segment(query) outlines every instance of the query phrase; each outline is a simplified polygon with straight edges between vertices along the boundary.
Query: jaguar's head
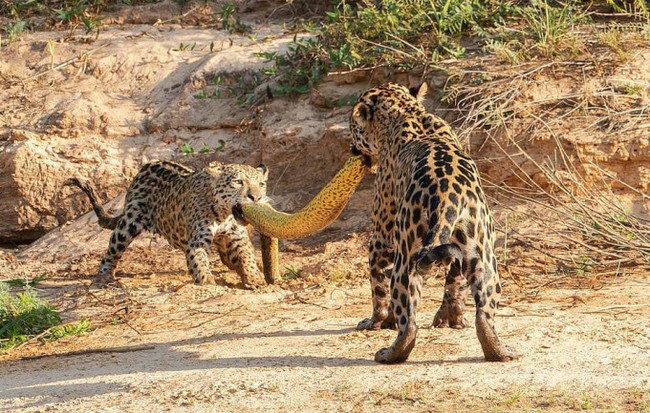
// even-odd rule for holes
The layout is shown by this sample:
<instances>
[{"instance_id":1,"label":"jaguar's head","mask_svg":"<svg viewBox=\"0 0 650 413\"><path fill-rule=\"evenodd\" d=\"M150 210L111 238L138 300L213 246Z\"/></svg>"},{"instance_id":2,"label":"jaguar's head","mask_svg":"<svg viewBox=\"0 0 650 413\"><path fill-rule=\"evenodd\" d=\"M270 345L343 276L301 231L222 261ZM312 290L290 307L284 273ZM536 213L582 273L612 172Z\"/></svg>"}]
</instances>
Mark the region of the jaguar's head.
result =
<instances>
[{"instance_id":1,"label":"jaguar's head","mask_svg":"<svg viewBox=\"0 0 650 413\"><path fill-rule=\"evenodd\" d=\"M263 163L256 167L238 164L223 164L214 162L206 169L216 178L213 183L214 208L224 215L232 214L240 223L245 223L242 213L241 206L248 203L269 202L266 193L266 189L268 174L268 169Z\"/></svg>"},{"instance_id":2,"label":"jaguar's head","mask_svg":"<svg viewBox=\"0 0 650 413\"><path fill-rule=\"evenodd\" d=\"M390 123L400 119L401 115L412 111L423 112L424 108L421 103L428 89L425 83L416 88L409 88L393 83L388 84L365 91L358 99L352 110L349 123L352 140L350 148L353 155L363 155L369 167L377 162L379 154L379 149L387 137L386 129L393 127Z\"/></svg>"}]
</instances>

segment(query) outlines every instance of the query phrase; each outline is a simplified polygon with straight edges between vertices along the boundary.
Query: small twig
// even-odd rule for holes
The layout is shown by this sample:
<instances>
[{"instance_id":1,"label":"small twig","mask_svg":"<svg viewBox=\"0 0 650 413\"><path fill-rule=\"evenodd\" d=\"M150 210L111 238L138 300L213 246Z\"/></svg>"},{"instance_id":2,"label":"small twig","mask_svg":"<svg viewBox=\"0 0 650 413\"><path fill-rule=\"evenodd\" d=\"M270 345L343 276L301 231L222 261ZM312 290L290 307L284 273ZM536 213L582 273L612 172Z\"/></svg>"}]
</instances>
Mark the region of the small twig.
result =
<instances>
[{"instance_id":1,"label":"small twig","mask_svg":"<svg viewBox=\"0 0 650 413\"><path fill-rule=\"evenodd\" d=\"M327 310L337 310L341 308L341 306L332 307L328 307L317 303L310 302L298 296L295 296L294 299L304 304L316 306Z\"/></svg>"},{"instance_id":2,"label":"small twig","mask_svg":"<svg viewBox=\"0 0 650 413\"><path fill-rule=\"evenodd\" d=\"M616 305L605 307L600 308L595 310L581 312L584 314L601 313L617 309L626 309L639 308L650 307L650 304L634 304L630 305Z\"/></svg>"},{"instance_id":3,"label":"small twig","mask_svg":"<svg viewBox=\"0 0 650 413\"><path fill-rule=\"evenodd\" d=\"M383 65L378 65L370 67L360 67L349 70L339 71L334 71L328 72L327 76L340 75L353 74L351 73L361 72L372 71L381 68L386 67L386 65L382 64Z\"/></svg>"},{"instance_id":4,"label":"small twig","mask_svg":"<svg viewBox=\"0 0 650 413\"><path fill-rule=\"evenodd\" d=\"M48 329L33 337L23 342L19 345L15 347L15 349L19 349L30 343L39 339L49 334L50 334L51 328L48 328Z\"/></svg>"},{"instance_id":5,"label":"small twig","mask_svg":"<svg viewBox=\"0 0 650 413\"><path fill-rule=\"evenodd\" d=\"M63 357L83 355L89 354L112 353L122 353L142 351L155 349L155 346L151 345L140 345L142 346L122 347L116 347L96 349L91 349L67 352L65 353L45 354L32 356L27 356L18 358L18 360L33 360L45 358L50 357Z\"/></svg>"},{"instance_id":6,"label":"small twig","mask_svg":"<svg viewBox=\"0 0 650 413\"><path fill-rule=\"evenodd\" d=\"M28 81L36 79L44 75L49 73L63 68L71 64L87 59L88 56L98 50L107 46L111 44L110 42L102 45L87 52L82 52L80 55L70 59L52 68L45 71L32 76L21 80L24 83Z\"/></svg>"},{"instance_id":7,"label":"small twig","mask_svg":"<svg viewBox=\"0 0 650 413\"><path fill-rule=\"evenodd\" d=\"M142 335L142 332L141 332L133 326L131 325L129 321L125 319L124 322L125 324L139 335Z\"/></svg>"},{"instance_id":8,"label":"small twig","mask_svg":"<svg viewBox=\"0 0 650 413\"><path fill-rule=\"evenodd\" d=\"M182 18L187 16L195 11L198 7L199 6L195 6L185 13L181 15L172 17L172 18L163 21L159 20L154 23L153 26L156 27L163 24L176 20L178 20Z\"/></svg>"},{"instance_id":9,"label":"small twig","mask_svg":"<svg viewBox=\"0 0 650 413\"><path fill-rule=\"evenodd\" d=\"M90 290L87 286L86 288L86 293L96 300L101 304L110 307L114 307L114 305L112 304L110 304L101 299L96 295L92 292Z\"/></svg>"},{"instance_id":10,"label":"small twig","mask_svg":"<svg viewBox=\"0 0 650 413\"><path fill-rule=\"evenodd\" d=\"M218 315L217 316L202 322L198 324L191 327L189 328L196 328L200 327L217 319L222 318L233 313L238 310L245 306L243 305L239 305L241 306L236 307L233 309L224 313L222 313Z\"/></svg>"}]
</instances>

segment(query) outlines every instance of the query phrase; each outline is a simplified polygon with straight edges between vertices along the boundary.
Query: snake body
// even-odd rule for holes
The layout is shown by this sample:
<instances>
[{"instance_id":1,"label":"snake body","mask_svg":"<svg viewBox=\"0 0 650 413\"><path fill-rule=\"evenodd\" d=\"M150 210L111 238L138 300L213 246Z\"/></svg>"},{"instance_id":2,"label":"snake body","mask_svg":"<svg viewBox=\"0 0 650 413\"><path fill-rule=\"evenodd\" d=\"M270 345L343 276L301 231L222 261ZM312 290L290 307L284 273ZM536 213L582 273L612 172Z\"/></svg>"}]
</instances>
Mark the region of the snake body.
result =
<instances>
[{"instance_id":1,"label":"snake body","mask_svg":"<svg viewBox=\"0 0 650 413\"><path fill-rule=\"evenodd\" d=\"M264 203L246 204L242 206L243 214L246 220L261 234L264 274L267 282L271 283L279 276L278 239L296 239L308 236L330 225L340 214L368 170L360 156L352 156L346 162L344 166L320 192L304 207L295 213L289 214L275 210L270 204Z\"/></svg>"},{"instance_id":2,"label":"snake body","mask_svg":"<svg viewBox=\"0 0 650 413\"><path fill-rule=\"evenodd\" d=\"M367 168L359 156L353 156L348 159L344 166L320 192L304 207L295 213L289 214L275 210L270 204L264 203L246 204L242 206L243 214L246 220L251 224L263 235L284 239L296 239L305 237L328 226L339 216L365 174Z\"/></svg>"}]
</instances>

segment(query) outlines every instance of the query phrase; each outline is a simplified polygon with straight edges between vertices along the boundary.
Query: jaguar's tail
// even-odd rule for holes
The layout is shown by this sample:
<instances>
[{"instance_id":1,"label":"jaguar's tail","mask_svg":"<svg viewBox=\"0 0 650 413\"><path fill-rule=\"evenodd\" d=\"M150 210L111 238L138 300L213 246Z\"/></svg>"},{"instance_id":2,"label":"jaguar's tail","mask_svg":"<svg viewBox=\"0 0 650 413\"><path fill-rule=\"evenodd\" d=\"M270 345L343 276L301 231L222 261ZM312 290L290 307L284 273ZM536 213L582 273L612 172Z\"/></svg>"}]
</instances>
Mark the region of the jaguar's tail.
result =
<instances>
[{"instance_id":1,"label":"jaguar's tail","mask_svg":"<svg viewBox=\"0 0 650 413\"><path fill-rule=\"evenodd\" d=\"M420 273L427 273L431 269L433 265L448 265L456 261L459 266L462 266L463 258L463 254L461 249L456 244L448 243L449 244L444 244L431 248L422 248L417 260L417 268Z\"/></svg>"},{"instance_id":2,"label":"jaguar's tail","mask_svg":"<svg viewBox=\"0 0 650 413\"><path fill-rule=\"evenodd\" d=\"M79 178L73 177L64 182L64 186L76 186L82 190L87 195L98 218L99 225L103 228L110 229L115 229L119 220L122 215L114 216L109 214L99 202L95 190L91 184L85 181L80 180Z\"/></svg>"},{"instance_id":3,"label":"jaguar's tail","mask_svg":"<svg viewBox=\"0 0 650 413\"><path fill-rule=\"evenodd\" d=\"M457 221L457 215L450 216L450 214L444 213L441 205L438 205L437 210L429 215L429 230L424 240L417 258L416 265L417 270L421 273L428 272L433 265L442 265L457 264L462 269L462 265L464 256L463 252L459 246L451 242L449 235L453 230ZM441 221L442 216L451 227L452 231L444 231Z\"/></svg>"}]
</instances>

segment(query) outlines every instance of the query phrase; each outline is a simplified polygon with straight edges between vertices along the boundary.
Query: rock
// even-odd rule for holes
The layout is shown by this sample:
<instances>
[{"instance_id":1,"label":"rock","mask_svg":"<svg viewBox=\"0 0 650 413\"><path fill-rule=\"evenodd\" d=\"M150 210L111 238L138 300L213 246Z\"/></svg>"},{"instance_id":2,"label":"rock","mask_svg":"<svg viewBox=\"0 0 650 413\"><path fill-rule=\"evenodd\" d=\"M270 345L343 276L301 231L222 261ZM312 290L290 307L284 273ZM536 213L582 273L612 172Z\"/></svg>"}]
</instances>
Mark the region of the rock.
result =
<instances>
[{"instance_id":1,"label":"rock","mask_svg":"<svg viewBox=\"0 0 650 413\"><path fill-rule=\"evenodd\" d=\"M35 138L32 134L14 133L22 139L0 143L0 238L0 242L25 243L35 239L73 217L90 209L87 200L76 191L63 187L63 182L72 176L81 176L94 182L102 199L111 199L123 191L137 171L143 159L154 158L169 158L171 151L164 147L155 149L145 147L145 138L128 139L121 141L105 141L97 136L65 139L59 137ZM137 149L125 152L120 145L129 142Z\"/></svg>"}]
</instances>

